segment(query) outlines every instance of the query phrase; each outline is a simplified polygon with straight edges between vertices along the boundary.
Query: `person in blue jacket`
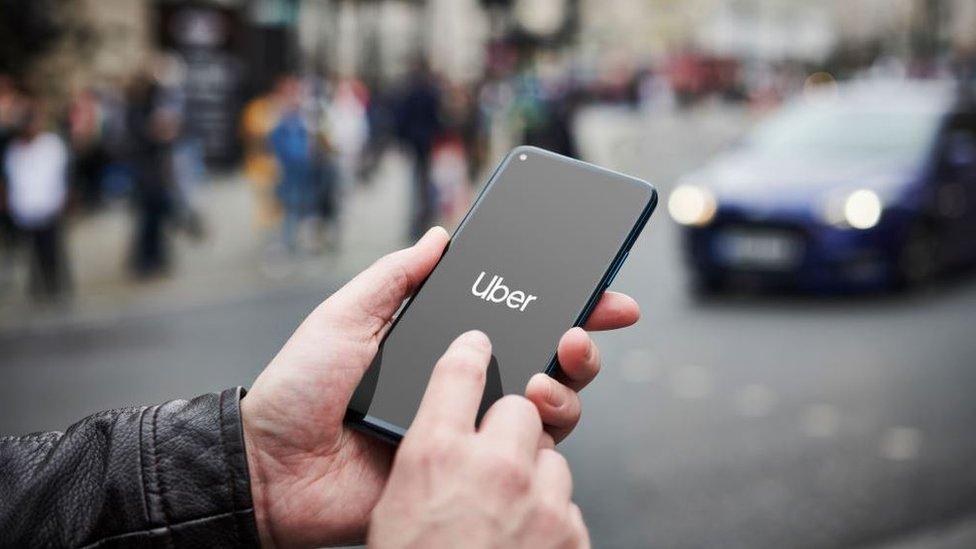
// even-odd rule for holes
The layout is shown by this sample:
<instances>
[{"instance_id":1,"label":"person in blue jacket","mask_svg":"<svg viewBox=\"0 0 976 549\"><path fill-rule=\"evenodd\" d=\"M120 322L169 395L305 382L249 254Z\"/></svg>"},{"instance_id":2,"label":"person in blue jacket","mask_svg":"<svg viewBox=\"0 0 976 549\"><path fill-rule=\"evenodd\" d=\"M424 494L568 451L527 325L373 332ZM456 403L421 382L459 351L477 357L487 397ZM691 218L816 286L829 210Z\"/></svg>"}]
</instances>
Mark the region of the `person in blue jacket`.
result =
<instances>
[{"instance_id":1,"label":"person in blue jacket","mask_svg":"<svg viewBox=\"0 0 976 549\"><path fill-rule=\"evenodd\" d=\"M276 126L269 136L271 146L279 166L279 181L275 191L284 211L282 226L282 241L286 249L291 253L297 252L297 235L299 226L306 217L312 213L316 197L316 185L314 180L316 156L313 149L316 145L315 137L302 113L302 83L296 76L285 76L281 84L282 94L284 98L281 115Z\"/></svg>"}]
</instances>

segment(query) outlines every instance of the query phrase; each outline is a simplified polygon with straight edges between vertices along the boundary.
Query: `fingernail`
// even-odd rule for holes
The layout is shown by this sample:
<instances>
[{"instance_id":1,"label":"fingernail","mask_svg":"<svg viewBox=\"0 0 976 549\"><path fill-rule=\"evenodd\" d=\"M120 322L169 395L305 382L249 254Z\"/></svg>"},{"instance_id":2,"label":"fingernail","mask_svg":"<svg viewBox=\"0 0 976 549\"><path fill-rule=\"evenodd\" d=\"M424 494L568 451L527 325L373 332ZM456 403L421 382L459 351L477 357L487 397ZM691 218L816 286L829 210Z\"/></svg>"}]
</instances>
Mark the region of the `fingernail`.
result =
<instances>
[{"instance_id":1,"label":"fingernail","mask_svg":"<svg viewBox=\"0 0 976 549\"><path fill-rule=\"evenodd\" d=\"M472 330L462 334L459 338L460 341L468 345L480 347L486 347L490 345L489 337L483 332L479 330Z\"/></svg>"},{"instance_id":2,"label":"fingernail","mask_svg":"<svg viewBox=\"0 0 976 549\"><path fill-rule=\"evenodd\" d=\"M594 345L595 345L593 341L587 337L587 345L584 354L584 360L588 360L592 357L594 350Z\"/></svg>"},{"instance_id":3,"label":"fingernail","mask_svg":"<svg viewBox=\"0 0 976 549\"><path fill-rule=\"evenodd\" d=\"M424 240L431 236L436 232L441 232L446 234L447 232L443 227L439 226L434 226L427 230L424 234L419 240Z\"/></svg>"}]
</instances>

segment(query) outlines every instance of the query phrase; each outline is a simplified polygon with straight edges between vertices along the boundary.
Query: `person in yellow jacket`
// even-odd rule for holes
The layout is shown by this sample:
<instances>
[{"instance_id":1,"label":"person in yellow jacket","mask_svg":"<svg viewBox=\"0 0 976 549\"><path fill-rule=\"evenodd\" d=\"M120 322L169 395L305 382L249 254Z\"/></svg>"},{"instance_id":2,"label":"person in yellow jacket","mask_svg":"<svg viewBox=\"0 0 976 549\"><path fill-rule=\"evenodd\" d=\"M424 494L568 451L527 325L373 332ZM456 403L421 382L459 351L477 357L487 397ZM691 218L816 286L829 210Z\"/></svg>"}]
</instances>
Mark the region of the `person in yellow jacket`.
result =
<instances>
[{"instance_id":1,"label":"person in yellow jacket","mask_svg":"<svg viewBox=\"0 0 976 549\"><path fill-rule=\"evenodd\" d=\"M244 147L244 155L243 172L255 191L257 205L256 224L261 231L268 231L278 226L281 215L281 207L275 195L275 187L278 180L278 165L268 143L268 137L277 124L280 116L280 110L278 98L280 85L276 85L274 89L251 100L244 108L241 121L241 130Z\"/></svg>"}]
</instances>

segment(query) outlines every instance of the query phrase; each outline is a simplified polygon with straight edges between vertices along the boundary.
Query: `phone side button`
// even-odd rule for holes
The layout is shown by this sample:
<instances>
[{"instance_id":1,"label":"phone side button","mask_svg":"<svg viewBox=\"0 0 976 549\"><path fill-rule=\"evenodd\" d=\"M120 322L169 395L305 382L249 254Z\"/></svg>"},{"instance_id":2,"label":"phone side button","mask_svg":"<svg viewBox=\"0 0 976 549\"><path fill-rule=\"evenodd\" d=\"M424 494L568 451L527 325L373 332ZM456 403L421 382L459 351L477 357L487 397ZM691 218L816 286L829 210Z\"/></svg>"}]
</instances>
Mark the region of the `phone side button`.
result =
<instances>
[{"instance_id":1,"label":"phone side button","mask_svg":"<svg viewBox=\"0 0 976 549\"><path fill-rule=\"evenodd\" d=\"M629 250L621 257L613 267L610 275L607 280L606 286L609 286L614 280L617 274L624 263L629 254Z\"/></svg>"}]
</instances>

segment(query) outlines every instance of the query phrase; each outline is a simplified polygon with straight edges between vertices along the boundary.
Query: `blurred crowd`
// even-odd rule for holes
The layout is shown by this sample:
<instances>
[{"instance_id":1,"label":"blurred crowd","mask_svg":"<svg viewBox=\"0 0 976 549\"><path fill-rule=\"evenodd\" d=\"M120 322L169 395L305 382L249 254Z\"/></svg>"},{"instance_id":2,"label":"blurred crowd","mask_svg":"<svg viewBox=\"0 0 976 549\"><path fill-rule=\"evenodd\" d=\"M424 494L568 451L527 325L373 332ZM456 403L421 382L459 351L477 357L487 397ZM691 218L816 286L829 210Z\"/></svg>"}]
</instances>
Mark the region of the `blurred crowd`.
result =
<instances>
[{"instance_id":1,"label":"blurred crowd","mask_svg":"<svg viewBox=\"0 0 976 549\"><path fill-rule=\"evenodd\" d=\"M692 108L706 101L737 102L755 110L767 110L800 90L810 73L852 76L855 70L881 71L896 77L924 76L952 70L933 63L907 65L881 57L866 66L838 56L825 67L807 67L798 62L754 63L684 51L647 67L623 60L602 64L599 71L588 70L568 56L554 52L528 55L501 44L486 49L484 73L477 81L461 83L442 77L419 58L397 81L381 85L350 74L283 73L243 104L237 120L243 172L256 197L255 219L264 247L275 260L340 249L344 202L357 186L370 184L387 151L395 148L409 160L411 196L405 238L415 238L433 223L456 221L465 211L490 165L516 144L536 145L568 156L579 156L574 127L575 113L587 102L615 103L652 111ZM102 82L77 89L65 101L39 96L9 75L0 75L0 287L11 280L15 256L29 261L30 294L42 299L58 298L71 290L71 271L65 250L66 216L101 210L107 203L127 201L133 221L126 263L132 276L140 280L166 275L172 265L169 241L175 229L196 240L206 235L198 188L208 177L202 138L188 128L187 69L178 55L160 54L126 82Z\"/></svg>"},{"instance_id":2,"label":"blurred crowd","mask_svg":"<svg viewBox=\"0 0 976 549\"><path fill-rule=\"evenodd\" d=\"M123 194L131 198L134 230L128 264L134 277L147 278L166 273L170 263L165 228L172 221L196 237L203 231L193 204L193 189L203 175L203 162L199 146L182 128L186 113L177 58L163 56L154 62L149 70L136 75L123 87L87 87L76 90L61 108L6 75L0 75L0 156L3 160L2 182L2 250L4 269L9 271L19 247L24 246L30 271L30 293L43 300L65 296L71 288L71 272L65 251L65 223L68 213L97 211L107 200Z\"/></svg>"},{"instance_id":3,"label":"blurred crowd","mask_svg":"<svg viewBox=\"0 0 976 549\"><path fill-rule=\"evenodd\" d=\"M255 219L266 249L275 259L335 250L340 246L343 203L356 186L369 184L388 149L398 150L409 160L411 199L405 238L415 238L437 220L456 220L466 209L487 160L522 142L575 156L577 152L571 125L577 98L564 73L544 77L536 70L493 69L476 85L454 83L433 72L423 60L417 60L405 76L390 86L369 85L353 75L312 75L289 71L278 75L268 89L246 102L239 113L239 136L242 147L242 172L256 195ZM206 231L200 213L198 188L208 174L201 138L187 128L186 69L177 56L160 55L125 83L106 82L78 89L64 102L41 96L8 75L0 75L0 153L2 282L10 282L17 257L29 263L29 292L39 299L56 299L71 292L71 271L65 245L68 215L88 215L120 201L128 202L133 222L126 262L132 277L141 280L165 275L172 265L169 241L175 229L193 238L204 238Z\"/></svg>"},{"instance_id":4,"label":"blurred crowd","mask_svg":"<svg viewBox=\"0 0 976 549\"><path fill-rule=\"evenodd\" d=\"M412 196L408 238L416 237L438 219L455 219L467 209L473 184L480 180L487 158L496 156L518 143L532 144L572 156L577 155L571 120L577 101L565 74L543 79L535 70L490 71L481 81L471 85L453 82L435 73L423 60L416 60L402 80L390 86L369 85L354 75L318 77L283 73L268 92L250 101L243 110L241 127L245 147L244 170L259 196L261 225L281 228L281 245L290 252L301 251L302 234L319 234L310 241L326 247L337 245L343 198L357 184L368 184L386 151L394 146L409 158ZM313 230L302 231L302 226L313 226Z\"/></svg>"}]
</instances>

